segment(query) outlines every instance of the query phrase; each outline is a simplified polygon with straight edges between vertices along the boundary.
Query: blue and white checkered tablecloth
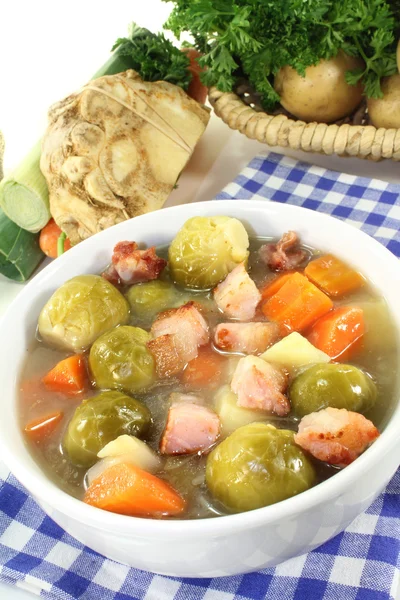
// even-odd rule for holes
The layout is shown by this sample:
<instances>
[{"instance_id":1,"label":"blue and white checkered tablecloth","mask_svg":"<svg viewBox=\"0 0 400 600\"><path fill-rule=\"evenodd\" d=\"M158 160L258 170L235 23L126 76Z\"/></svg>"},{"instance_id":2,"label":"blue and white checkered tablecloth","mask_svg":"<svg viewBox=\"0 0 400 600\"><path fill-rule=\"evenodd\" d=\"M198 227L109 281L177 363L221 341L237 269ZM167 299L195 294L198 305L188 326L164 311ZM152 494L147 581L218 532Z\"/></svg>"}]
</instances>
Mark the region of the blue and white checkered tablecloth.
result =
<instances>
[{"instance_id":1,"label":"blue and white checkered tablecloth","mask_svg":"<svg viewBox=\"0 0 400 600\"><path fill-rule=\"evenodd\" d=\"M45 515L26 491L0 462L0 579L31 591L45 598L69 600L314 600L396 600L400 584L400 469L382 495L340 535L311 553L288 561L277 567L246 575L214 579L179 579L150 574L112 562L85 547L66 533ZM373 236L400 258L400 186L325 170L275 154L255 158L241 174L218 195L220 199L262 198L306 207L327 213L350 222Z\"/></svg>"}]
</instances>

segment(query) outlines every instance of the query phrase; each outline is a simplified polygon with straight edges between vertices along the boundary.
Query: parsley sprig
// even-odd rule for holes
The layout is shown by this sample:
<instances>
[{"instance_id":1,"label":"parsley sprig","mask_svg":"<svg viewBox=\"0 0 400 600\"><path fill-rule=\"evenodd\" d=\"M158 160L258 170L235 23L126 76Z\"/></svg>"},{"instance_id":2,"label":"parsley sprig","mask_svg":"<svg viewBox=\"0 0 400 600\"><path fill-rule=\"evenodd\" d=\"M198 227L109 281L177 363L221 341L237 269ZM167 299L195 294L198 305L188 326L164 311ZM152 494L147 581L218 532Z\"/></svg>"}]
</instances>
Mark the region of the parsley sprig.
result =
<instances>
[{"instance_id":1,"label":"parsley sprig","mask_svg":"<svg viewBox=\"0 0 400 600\"><path fill-rule=\"evenodd\" d=\"M282 66L290 65L303 75L307 67L334 56L341 50L353 56L360 56L365 62L365 68L346 73L348 82L354 84L361 80L368 97L381 97L380 78L397 72L395 52L400 16L400 0L163 0L172 2L174 7L166 25L178 38L184 32L192 33L196 46L205 53L200 63L208 68L201 78L207 86L216 85L221 91L232 91L239 76L245 75L262 97L265 108L270 109L280 100L273 87L273 78Z\"/></svg>"},{"instance_id":2,"label":"parsley sprig","mask_svg":"<svg viewBox=\"0 0 400 600\"><path fill-rule=\"evenodd\" d=\"M144 81L153 81L164 80L179 86L187 90L191 79L191 75L188 69L190 62L186 54L182 52L176 47L162 34L154 34L147 29L140 27L135 23L131 23L129 30L128 37L117 39L112 49L117 51L119 55L127 58L127 65L138 72Z\"/></svg>"}]
</instances>

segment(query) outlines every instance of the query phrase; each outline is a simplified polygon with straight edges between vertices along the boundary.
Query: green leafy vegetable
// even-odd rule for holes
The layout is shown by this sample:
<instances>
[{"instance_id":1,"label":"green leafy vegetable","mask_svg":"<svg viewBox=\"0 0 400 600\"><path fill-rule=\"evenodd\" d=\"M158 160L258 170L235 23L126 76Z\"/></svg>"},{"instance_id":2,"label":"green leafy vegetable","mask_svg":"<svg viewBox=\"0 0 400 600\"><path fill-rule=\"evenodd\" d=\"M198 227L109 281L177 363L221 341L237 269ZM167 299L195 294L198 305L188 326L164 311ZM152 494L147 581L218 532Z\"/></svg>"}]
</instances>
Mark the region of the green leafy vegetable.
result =
<instances>
[{"instance_id":1,"label":"green leafy vegetable","mask_svg":"<svg viewBox=\"0 0 400 600\"><path fill-rule=\"evenodd\" d=\"M144 28L140 27L134 23L131 23L129 30L128 38L119 38L115 43L112 49L117 51L116 54L126 60L126 68L131 68L137 71L145 81L153 81L164 80L179 86L186 90L188 87L191 79L191 75L188 69L190 61L186 55L177 48L162 34L155 34Z\"/></svg>"},{"instance_id":2,"label":"green leafy vegetable","mask_svg":"<svg viewBox=\"0 0 400 600\"><path fill-rule=\"evenodd\" d=\"M341 50L352 56L360 56L365 61L365 68L347 74L348 82L354 84L361 79L368 97L381 97L380 78L396 72L395 50L400 11L400 0L287 0L280 2L273 0L163 0L173 2L175 6L166 25L178 38L183 31L191 32L198 48L205 53L199 63L208 69L201 77L207 86L216 85L221 91L232 91L239 76L245 75L262 97L263 104L268 109L273 107L280 98L272 86L274 76L284 65L290 65L303 75L307 67L316 64L322 59L330 59Z\"/></svg>"},{"instance_id":3,"label":"green leafy vegetable","mask_svg":"<svg viewBox=\"0 0 400 600\"><path fill-rule=\"evenodd\" d=\"M26 281L31 275L42 260L44 256L39 246L39 235L28 232L18 226L6 216L4 212L0 209L0 273L10 279L21 282Z\"/></svg>"}]
</instances>

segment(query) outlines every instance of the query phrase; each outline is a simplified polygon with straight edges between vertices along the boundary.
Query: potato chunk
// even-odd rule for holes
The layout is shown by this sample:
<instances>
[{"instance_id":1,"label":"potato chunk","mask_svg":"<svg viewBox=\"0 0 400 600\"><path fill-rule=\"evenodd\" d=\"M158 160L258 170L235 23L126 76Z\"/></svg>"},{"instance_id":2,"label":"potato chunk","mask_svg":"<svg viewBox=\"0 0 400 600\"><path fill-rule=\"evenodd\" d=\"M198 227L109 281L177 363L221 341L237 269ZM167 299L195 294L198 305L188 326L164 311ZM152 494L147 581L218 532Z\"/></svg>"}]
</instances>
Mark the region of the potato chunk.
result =
<instances>
[{"instance_id":1,"label":"potato chunk","mask_svg":"<svg viewBox=\"0 0 400 600\"><path fill-rule=\"evenodd\" d=\"M304 366L319 363L327 363L331 360L329 356L320 350L316 348L305 338L297 332L294 332L289 335L278 342L264 352L260 357L270 363L283 367L291 373Z\"/></svg>"}]
</instances>

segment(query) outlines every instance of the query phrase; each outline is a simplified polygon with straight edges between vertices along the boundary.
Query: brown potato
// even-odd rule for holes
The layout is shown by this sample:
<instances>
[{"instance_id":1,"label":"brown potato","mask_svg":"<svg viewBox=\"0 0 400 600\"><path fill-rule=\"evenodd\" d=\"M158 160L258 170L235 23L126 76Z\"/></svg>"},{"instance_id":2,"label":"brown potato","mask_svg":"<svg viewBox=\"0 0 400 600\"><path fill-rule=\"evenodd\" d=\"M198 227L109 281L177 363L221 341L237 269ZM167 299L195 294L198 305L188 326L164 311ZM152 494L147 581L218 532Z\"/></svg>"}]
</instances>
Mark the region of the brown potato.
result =
<instances>
[{"instance_id":1,"label":"brown potato","mask_svg":"<svg viewBox=\"0 0 400 600\"><path fill-rule=\"evenodd\" d=\"M375 127L392 128L400 128L400 75L396 74L389 77L382 78L381 83L381 88L384 95L383 98L376 99L372 98L368 99L367 103L369 115L372 123Z\"/></svg>"},{"instance_id":2,"label":"brown potato","mask_svg":"<svg viewBox=\"0 0 400 600\"><path fill-rule=\"evenodd\" d=\"M352 113L361 102L363 89L361 84L350 86L345 79L346 71L363 66L363 61L340 52L336 57L329 60L322 60L317 65L306 68L306 77L301 76L291 66L285 66L275 76L274 88L281 97L281 103L283 107L295 116L304 121L309 122L313 121L331 123Z\"/></svg>"}]
</instances>

